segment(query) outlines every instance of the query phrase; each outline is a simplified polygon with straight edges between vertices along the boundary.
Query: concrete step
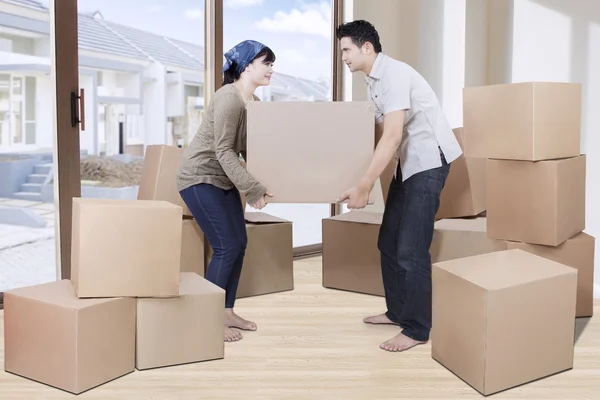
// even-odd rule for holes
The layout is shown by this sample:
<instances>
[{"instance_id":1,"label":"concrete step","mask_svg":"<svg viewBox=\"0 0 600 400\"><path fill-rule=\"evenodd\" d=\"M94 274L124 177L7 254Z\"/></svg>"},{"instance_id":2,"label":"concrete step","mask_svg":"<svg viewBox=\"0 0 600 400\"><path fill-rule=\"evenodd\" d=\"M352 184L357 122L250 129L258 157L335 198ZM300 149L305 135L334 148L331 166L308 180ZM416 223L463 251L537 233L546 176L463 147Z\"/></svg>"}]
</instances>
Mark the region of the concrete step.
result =
<instances>
[{"instance_id":1,"label":"concrete step","mask_svg":"<svg viewBox=\"0 0 600 400\"><path fill-rule=\"evenodd\" d=\"M53 164L51 163L47 163L49 164L39 164L34 167L34 174L38 174L47 175L52 169Z\"/></svg>"},{"instance_id":2,"label":"concrete step","mask_svg":"<svg viewBox=\"0 0 600 400\"><path fill-rule=\"evenodd\" d=\"M28 176L27 183L31 183L42 184L44 183L46 179L46 175L42 174L32 174Z\"/></svg>"},{"instance_id":3,"label":"concrete step","mask_svg":"<svg viewBox=\"0 0 600 400\"><path fill-rule=\"evenodd\" d=\"M42 198L41 193L21 192L15 192L11 197L15 199L33 201L42 201Z\"/></svg>"},{"instance_id":4,"label":"concrete step","mask_svg":"<svg viewBox=\"0 0 600 400\"><path fill-rule=\"evenodd\" d=\"M41 193L41 188L42 184L36 183L26 183L21 185L21 192L32 193Z\"/></svg>"}]
</instances>

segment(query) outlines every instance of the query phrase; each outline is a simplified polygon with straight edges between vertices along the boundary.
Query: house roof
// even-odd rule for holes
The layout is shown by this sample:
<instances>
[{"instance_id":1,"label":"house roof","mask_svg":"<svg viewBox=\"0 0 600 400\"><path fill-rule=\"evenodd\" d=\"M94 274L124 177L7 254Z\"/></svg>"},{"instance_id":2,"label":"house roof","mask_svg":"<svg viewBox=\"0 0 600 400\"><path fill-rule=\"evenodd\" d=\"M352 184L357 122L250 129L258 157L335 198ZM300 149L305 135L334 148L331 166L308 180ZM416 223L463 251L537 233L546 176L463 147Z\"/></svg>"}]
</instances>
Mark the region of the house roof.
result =
<instances>
[{"instance_id":1,"label":"house roof","mask_svg":"<svg viewBox=\"0 0 600 400\"><path fill-rule=\"evenodd\" d=\"M177 67L200 71L204 69L204 50L203 46L159 35L105 20L100 11L89 13L79 13L78 18L79 48L107 54L137 59L156 61L168 67ZM311 97L315 100L328 100L328 85L322 83L299 78L284 74L275 73L271 82L272 90L277 93L286 93L293 97ZM49 10L39 1L31 0L0 0L0 2L7 2L47 11Z\"/></svg>"},{"instance_id":2,"label":"house roof","mask_svg":"<svg viewBox=\"0 0 600 400\"><path fill-rule=\"evenodd\" d=\"M39 1L31 0L4 0L4 1L15 4L32 8L46 11L49 9Z\"/></svg>"}]
</instances>

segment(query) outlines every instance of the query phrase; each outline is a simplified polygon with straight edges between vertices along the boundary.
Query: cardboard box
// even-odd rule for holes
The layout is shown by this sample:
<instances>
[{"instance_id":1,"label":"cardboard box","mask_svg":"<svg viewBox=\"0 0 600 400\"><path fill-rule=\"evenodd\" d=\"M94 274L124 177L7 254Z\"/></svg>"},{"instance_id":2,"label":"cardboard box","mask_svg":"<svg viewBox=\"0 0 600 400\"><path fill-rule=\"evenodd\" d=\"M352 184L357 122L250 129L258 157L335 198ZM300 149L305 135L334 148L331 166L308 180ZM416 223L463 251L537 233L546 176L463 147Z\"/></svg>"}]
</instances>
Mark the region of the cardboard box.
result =
<instances>
[{"instance_id":1,"label":"cardboard box","mask_svg":"<svg viewBox=\"0 0 600 400\"><path fill-rule=\"evenodd\" d=\"M192 219L183 219L182 224L181 256L180 269L181 272L192 272L204 277L205 267L205 238L204 234L198 225L196 220Z\"/></svg>"},{"instance_id":2,"label":"cardboard box","mask_svg":"<svg viewBox=\"0 0 600 400\"><path fill-rule=\"evenodd\" d=\"M488 395L573 368L577 270L521 250L516 249L497 252L434 264L432 273L433 295L432 333L431 337L433 358L482 394Z\"/></svg>"},{"instance_id":3,"label":"cardboard box","mask_svg":"<svg viewBox=\"0 0 600 400\"><path fill-rule=\"evenodd\" d=\"M184 150L175 146L159 145L151 145L146 147L146 151L138 193L137 200L160 200L169 202L182 207L182 214L186 216L193 216L184 202L177 188L176 177L177 169Z\"/></svg>"},{"instance_id":4,"label":"cardboard box","mask_svg":"<svg viewBox=\"0 0 600 400\"><path fill-rule=\"evenodd\" d=\"M487 226L488 236L492 238L545 245L556 246L585 229L585 207L586 157L582 155L574 158L536 162L503 160L488 160L487 165L487 203Z\"/></svg>"},{"instance_id":5,"label":"cardboard box","mask_svg":"<svg viewBox=\"0 0 600 400\"><path fill-rule=\"evenodd\" d=\"M180 286L180 297L164 299L150 298L143 298L137 299L137 333L136 368L140 370L196 362L219 359L224 357L224 327L225 291L197 274L189 273L181 273Z\"/></svg>"},{"instance_id":6,"label":"cardboard box","mask_svg":"<svg viewBox=\"0 0 600 400\"><path fill-rule=\"evenodd\" d=\"M247 212L245 216L248 242L236 297L241 298L291 290L294 288L293 265L293 237L292 222L261 212ZM206 266L208 270L213 253L213 249L208 245Z\"/></svg>"},{"instance_id":7,"label":"cardboard box","mask_svg":"<svg viewBox=\"0 0 600 400\"><path fill-rule=\"evenodd\" d=\"M579 156L580 152L582 89L580 84L566 83L527 82L465 88L463 92L463 105L465 142L464 153L466 157L509 159L535 161Z\"/></svg>"},{"instance_id":8,"label":"cardboard box","mask_svg":"<svg viewBox=\"0 0 600 400\"><path fill-rule=\"evenodd\" d=\"M435 219L475 216L486 210L486 159L466 157L463 155L451 163L449 174L440 197L440 206ZM464 135L462 127L453 130L459 144L464 148Z\"/></svg>"},{"instance_id":9,"label":"cardboard box","mask_svg":"<svg viewBox=\"0 0 600 400\"><path fill-rule=\"evenodd\" d=\"M247 163L248 171L275 196L268 201L272 203L332 203L348 189L358 184L369 167L373 154L375 136L374 131L375 119L373 106L368 102L250 102L247 106Z\"/></svg>"},{"instance_id":10,"label":"cardboard box","mask_svg":"<svg viewBox=\"0 0 600 400\"><path fill-rule=\"evenodd\" d=\"M436 222L434 226L434 234L430 250L432 263L440 262L458 259L507 249L506 242L487 237L486 226L487 222L485 217L477 217L478 218L443 219Z\"/></svg>"},{"instance_id":11,"label":"cardboard box","mask_svg":"<svg viewBox=\"0 0 600 400\"><path fill-rule=\"evenodd\" d=\"M71 279L78 297L144 297L177 296L179 292L179 279L182 239L182 208L164 201L73 198L72 261L72 274Z\"/></svg>"},{"instance_id":12,"label":"cardboard box","mask_svg":"<svg viewBox=\"0 0 600 400\"><path fill-rule=\"evenodd\" d=\"M9 291L4 293L4 351L5 371L73 393L78 394L134 371L135 359L135 334L136 314L135 299L129 298L97 299L77 299L71 281L63 280Z\"/></svg>"},{"instance_id":13,"label":"cardboard box","mask_svg":"<svg viewBox=\"0 0 600 400\"><path fill-rule=\"evenodd\" d=\"M322 220L322 243L323 247L322 260L322 278L324 287L380 296L384 296L381 267L381 258L377 243L383 214L363 211L352 211Z\"/></svg>"},{"instance_id":14,"label":"cardboard box","mask_svg":"<svg viewBox=\"0 0 600 400\"><path fill-rule=\"evenodd\" d=\"M574 268L578 271L577 298L576 317L591 317L593 313L594 260L595 252L595 238L585 233L580 233L558 246L549 246L535 245L519 242L507 242L508 249L520 249Z\"/></svg>"}]
</instances>

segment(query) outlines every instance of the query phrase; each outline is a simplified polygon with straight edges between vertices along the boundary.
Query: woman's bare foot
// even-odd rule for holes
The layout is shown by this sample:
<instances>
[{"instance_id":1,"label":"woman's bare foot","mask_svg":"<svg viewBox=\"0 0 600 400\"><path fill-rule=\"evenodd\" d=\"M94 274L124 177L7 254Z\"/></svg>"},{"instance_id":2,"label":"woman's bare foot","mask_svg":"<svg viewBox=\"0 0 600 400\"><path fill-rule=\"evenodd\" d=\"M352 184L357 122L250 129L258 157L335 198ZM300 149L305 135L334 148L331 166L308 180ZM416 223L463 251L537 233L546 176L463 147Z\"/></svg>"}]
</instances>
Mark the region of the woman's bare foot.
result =
<instances>
[{"instance_id":1,"label":"woman's bare foot","mask_svg":"<svg viewBox=\"0 0 600 400\"><path fill-rule=\"evenodd\" d=\"M363 320L365 323L374 324L389 324L398 325L392 321L387 317L385 313L373 316L368 317Z\"/></svg>"},{"instance_id":2,"label":"woman's bare foot","mask_svg":"<svg viewBox=\"0 0 600 400\"><path fill-rule=\"evenodd\" d=\"M238 328L244 330L252 331L256 331L257 327L255 323L244 319L234 313L232 309L228 308L225 311L225 327L233 327Z\"/></svg>"},{"instance_id":3,"label":"woman's bare foot","mask_svg":"<svg viewBox=\"0 0 600 400\"><path fill-rule=\"evenodd\" d=\"M232 329L226 326L225 328L224 337L224 341L227 342L233 342L238 341L242 339L242 334L238 331Z\"/></svg>"},{"instance_id":4,"label":"woman's bare foot","mask_svg":"<svg viewBox=\"0 0 600 400\"><path fill-rule=\"evenodd\" d=\"M417 341L408 337L401 333L398 334L398 335L380 345L381 349L392 352L399 352L407 350L417 345L427 343L423 341Z\"/></svg>"}]
</instances>

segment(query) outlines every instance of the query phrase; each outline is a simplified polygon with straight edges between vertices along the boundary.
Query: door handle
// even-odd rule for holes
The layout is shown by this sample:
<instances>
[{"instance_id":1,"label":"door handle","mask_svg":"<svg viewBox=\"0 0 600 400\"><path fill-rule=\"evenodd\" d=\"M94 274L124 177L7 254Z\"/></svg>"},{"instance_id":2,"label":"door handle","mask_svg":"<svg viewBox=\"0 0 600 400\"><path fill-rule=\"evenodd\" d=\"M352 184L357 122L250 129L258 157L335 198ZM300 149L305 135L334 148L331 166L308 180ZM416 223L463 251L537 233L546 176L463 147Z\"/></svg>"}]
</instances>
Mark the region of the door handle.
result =
<instances>
[{"instance_id":1,"label":"door handle","mask_svg":"<svg viewBox=\"0 0 600 400\"><path fill-rule=\"evenodd\" d=\"M85 130L85 93L83 88L82 88L78 97L77 92L71 92L71 119L72 127L76 127L78 123L81 124L81 130Z\"/></svg>"}]
</instances>

